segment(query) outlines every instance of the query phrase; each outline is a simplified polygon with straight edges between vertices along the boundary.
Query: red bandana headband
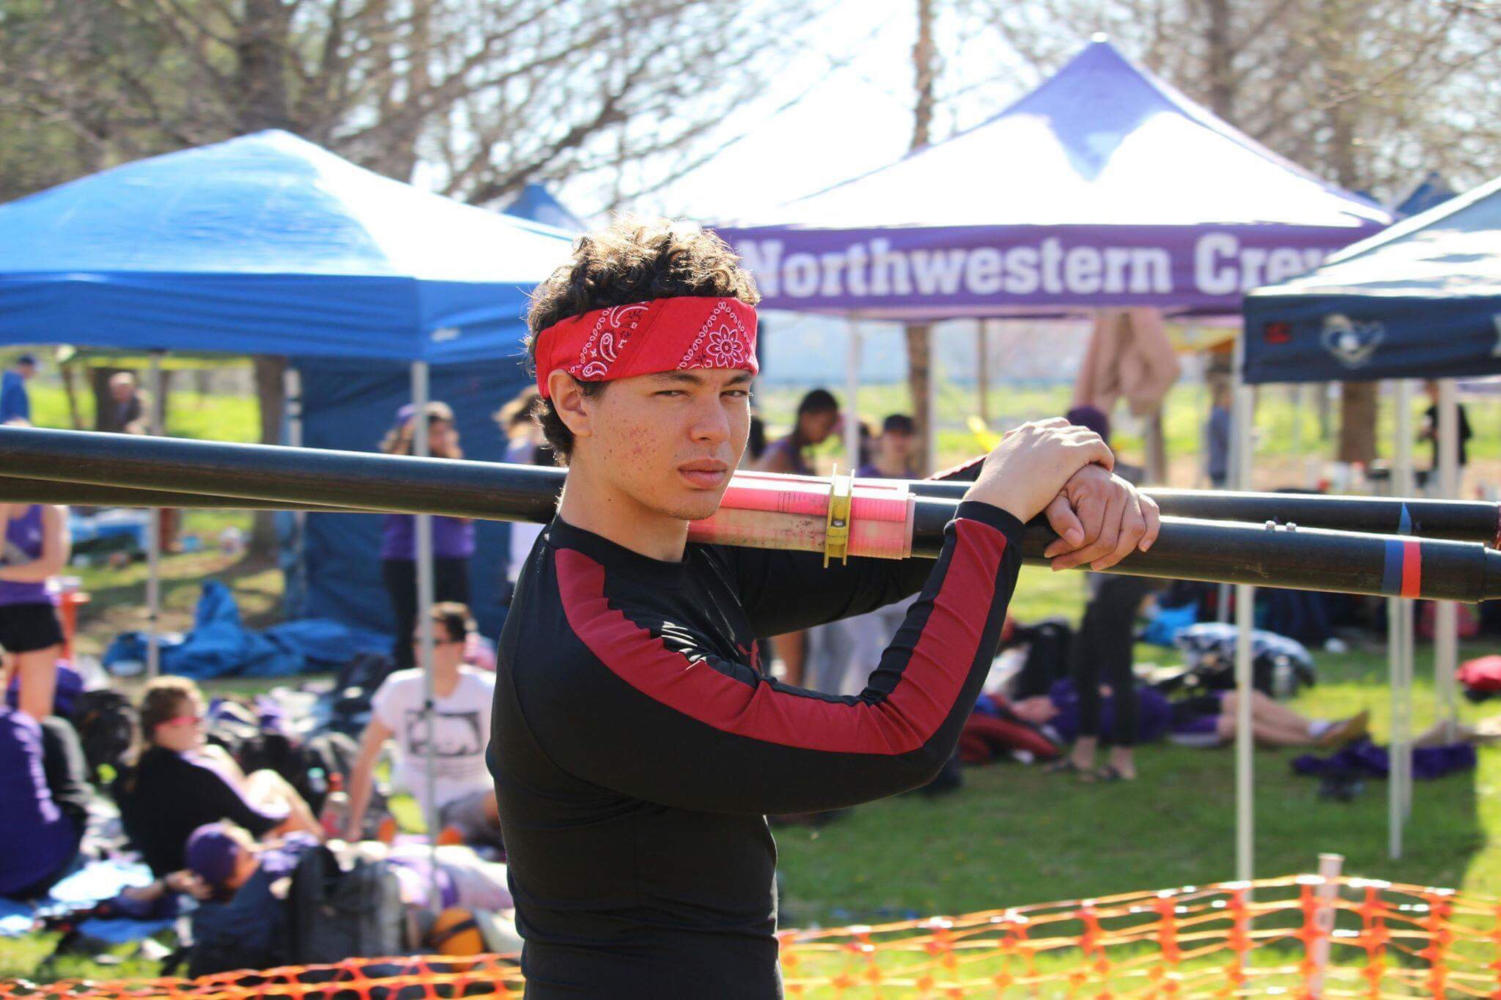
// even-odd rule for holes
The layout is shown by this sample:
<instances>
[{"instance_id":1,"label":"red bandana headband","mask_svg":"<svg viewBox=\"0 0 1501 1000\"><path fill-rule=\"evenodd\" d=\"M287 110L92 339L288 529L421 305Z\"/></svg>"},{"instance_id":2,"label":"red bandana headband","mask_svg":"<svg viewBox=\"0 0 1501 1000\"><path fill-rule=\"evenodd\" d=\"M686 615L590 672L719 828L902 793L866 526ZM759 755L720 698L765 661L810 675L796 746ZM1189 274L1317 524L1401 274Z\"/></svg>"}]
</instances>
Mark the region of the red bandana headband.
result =
<instances>
[{"instance_id":1,"label":"red bandana headband","mask_svg":"<svg viewBox=\"0 0 1501 1000\"><path fill-rule=\"evenodd\" d=\"M562 369L580 381L595 382L688 369L743 369L755 374L759 371L755 353L757 319L755 308L735 298L675 297L611 307L570 317L542 330L536 337L536 373L538 389L543 398L550 398L547 380L552 371Z\"/></svg>"}]
</instances>

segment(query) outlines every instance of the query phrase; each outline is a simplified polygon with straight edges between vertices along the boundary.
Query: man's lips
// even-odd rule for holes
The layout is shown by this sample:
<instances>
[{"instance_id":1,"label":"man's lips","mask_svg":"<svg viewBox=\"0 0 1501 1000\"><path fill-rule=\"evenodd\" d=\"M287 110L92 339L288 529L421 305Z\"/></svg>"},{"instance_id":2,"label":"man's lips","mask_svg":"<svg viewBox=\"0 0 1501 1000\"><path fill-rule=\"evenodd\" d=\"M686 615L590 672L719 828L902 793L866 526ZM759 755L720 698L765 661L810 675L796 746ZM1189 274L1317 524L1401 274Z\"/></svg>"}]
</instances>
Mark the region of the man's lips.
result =
<instances>
[{"instance_id":1,"label":"man's lips","mask_svg":"<svg viewBox=\"0 0 1501 1000\"><path fill-rule=\"evenodd\" d=\"M685 480L697 487L709 489L716 488L724 483L730 475L730 467L724 462L706 460L686 463L678 467L679 472Z\"/></svg>"}]
</instances>

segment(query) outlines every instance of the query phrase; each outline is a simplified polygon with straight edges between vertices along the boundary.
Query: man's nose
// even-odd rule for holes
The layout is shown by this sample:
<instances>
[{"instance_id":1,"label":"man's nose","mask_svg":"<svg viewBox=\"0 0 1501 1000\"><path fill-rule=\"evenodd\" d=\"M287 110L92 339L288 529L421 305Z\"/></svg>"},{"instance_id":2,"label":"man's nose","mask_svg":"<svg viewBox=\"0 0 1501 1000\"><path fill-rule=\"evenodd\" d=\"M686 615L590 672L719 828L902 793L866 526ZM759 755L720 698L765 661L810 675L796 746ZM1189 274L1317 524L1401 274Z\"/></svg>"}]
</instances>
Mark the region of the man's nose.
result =
<instances>
[{"instance_id":1,"label":"man's nose","mask_svg":"<svg viewBox=\"0 0 1501 1000\"><path fill-rule=\"evenodd\" d=\"M717 443L728 438L730 429L729 418L724 406L720 401L717 394L713 394L709 399L695 408L695 416L691 434L695 440Z\"/></svg>"}]
</instances>

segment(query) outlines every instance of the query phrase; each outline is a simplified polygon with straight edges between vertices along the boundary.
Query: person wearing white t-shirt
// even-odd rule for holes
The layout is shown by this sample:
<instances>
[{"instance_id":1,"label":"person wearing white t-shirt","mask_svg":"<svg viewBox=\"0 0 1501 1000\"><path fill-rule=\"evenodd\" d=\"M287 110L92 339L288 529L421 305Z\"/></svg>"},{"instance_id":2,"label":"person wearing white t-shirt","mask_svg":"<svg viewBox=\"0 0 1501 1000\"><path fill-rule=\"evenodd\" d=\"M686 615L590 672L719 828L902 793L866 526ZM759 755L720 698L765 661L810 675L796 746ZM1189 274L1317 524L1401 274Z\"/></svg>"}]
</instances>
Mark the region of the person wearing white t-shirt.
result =
<instances>
[{"instance_id":1,"label":"person wearing white t-shirt","mask_svg":"<svg viewBox=\"0 0 1501 1000\"><path fill-rule=\"evenodd\" d=\"M351 778L347 840L359 839L371 793L375 763L387 738L396 741L394 784L411 792L424 809L430 797L435 803L442 828L453 828L465 843L501 845L497 803L485 758L490 729L495 676L462 663L465 643L474 626L466 605L446 601L433 607L433 787L428 785L428 724L423 715L424 679L420 668L397 671L388 676L373 696L371 718L363 734L358 757Z\"/></svg>"}]
</instances>

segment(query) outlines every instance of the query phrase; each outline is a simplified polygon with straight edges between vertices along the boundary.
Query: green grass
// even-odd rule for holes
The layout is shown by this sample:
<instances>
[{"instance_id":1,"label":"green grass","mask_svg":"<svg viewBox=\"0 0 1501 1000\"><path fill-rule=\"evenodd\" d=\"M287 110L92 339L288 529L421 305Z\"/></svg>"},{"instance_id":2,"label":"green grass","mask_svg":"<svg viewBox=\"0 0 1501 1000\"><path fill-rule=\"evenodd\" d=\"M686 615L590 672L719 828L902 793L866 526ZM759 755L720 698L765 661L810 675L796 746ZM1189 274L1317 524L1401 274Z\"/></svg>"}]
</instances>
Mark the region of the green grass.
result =
<instances>
[{"instance_id":1,"label":"green grass","mask_svg":"<svg viewBox=\"0 0 1501 1000\"><path fill-rule=\"evenodd\" d=\"M259 440L259 412L257 400L252 396L201 394L191 389L186 378L177 378L169 391L166 430L167 436L238 442L253 442ZM60 386L43 384L34 379L29 386L34 425L45 427L72 428L72 424L65 392ZM94 426L93 394L80 376L78 398L81 429L92 430Z\"/></svg>"},{"instance_id":2,"label":"green grass","mask_svg":"<svg viewBox=\"0 0 1501 1000\"><path fill-rule=\"evenodd\" d=\"M1233 762L1231 752L1154 746L1139 753L1141 779L1132 784L1084 785L1015 763L968 769L965 789L935 801L913 795L871 804L822 829L778 829L787 925L841 924L917 913L927 915L1219 880L1233 875ZM1385 785L1374 781L1348 805L1317 800L1316 782L1290 774L1291 751L1257 753L1257 873L1268 875L1311 869L1320 850L1346 854L1346 872L1501 895L1501 750L1481 749L1479 770L1417 785L1405 859L1388 860ZM210 551L164 558L165 629L186 628L204 576L222 578L233 588L248 625L257 626L280 620L281 579L273 565ZM1333 717L1370 706L1377 738L1385 738L1390 710L1384 654L1377 649L1318 656L1321 682L1294 703L1309 715ZM81 649L96 653L121 629L141 627L145 569L139 562L122 569L90 568L81 573L94 601L82 615ZM0 946L0 976L123 978L152 974L156 966L121 946L104 965L85 953L37 970L53 940L38 936ZM255 438L254 400L205 397L173 392L172 433L243 441ZM1023 622L1058 615L1077 621L1084 595L1083 575L1026 567L1011 610ZM1068 387L996 389L991 402L992 426L1062 412L1070 402ZM1267 390L1258 411L1262 456L1284 456L1292 450L1294 409L1286 391ZM1204 397L1191 386L1174 393L1166 418L1170 452L1195 452ZM959 422L974 407L963 388L949 385L939 394L946 457L969 455L978 447ZM1476 457L1501 457L1501 402L1471 403ZM869 417L907 408L905 386L862 388L859 409ZM1420 648L1414 706L1419 727L1433 718L1431 651ZM785 426L801 391L773 386L759 393L760 405L773 426ZM32 394L39 424L67 426L62 392L41 387ZM211 540L225 523L247 524L244 514L195 511L183 528ZM231 679L206 685L214 692L253 693L280 682ZM1176 662L1176 653L1141 646L1137 661ZM418 811L399 799L395 807L405 827L420 827ZM1310 411L1302 423L1305 446L1314 441L1315 421ZM1494 644L1474 644L1462 656L1495 652ZM1487 714L1487 706L1463 705L1466 719ZM1393 418L1387 404L1380 417L1387 428Z\"/></svg>"}]
</instances>

